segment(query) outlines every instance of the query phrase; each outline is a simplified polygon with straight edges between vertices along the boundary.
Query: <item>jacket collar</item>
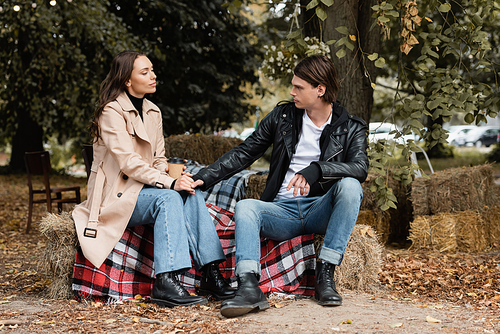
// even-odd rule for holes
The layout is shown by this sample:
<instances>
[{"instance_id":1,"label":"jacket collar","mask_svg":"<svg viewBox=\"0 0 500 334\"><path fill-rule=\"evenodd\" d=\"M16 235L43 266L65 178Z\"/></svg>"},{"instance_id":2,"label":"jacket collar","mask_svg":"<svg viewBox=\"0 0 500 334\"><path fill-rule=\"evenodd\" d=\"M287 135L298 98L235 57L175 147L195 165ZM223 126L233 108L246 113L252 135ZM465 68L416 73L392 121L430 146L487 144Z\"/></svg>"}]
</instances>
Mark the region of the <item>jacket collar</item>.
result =
<instances>
[{"instance_id":1,"label":"jacket collar","mask_svg":"<svg viewBox=\"0 0 500 334\"><path fill-rule=\"evenodd\" d=\"M134 112L137 117L138 113L139 112L135 110L135 108L125 92L124 90L116 99L116 100L125 112L126 111ZM158 112L160 112L159 108L154 104L149 101L149 100L145 98L143 104L143 112L153 111Z\"/></svg>"}]
</instances>

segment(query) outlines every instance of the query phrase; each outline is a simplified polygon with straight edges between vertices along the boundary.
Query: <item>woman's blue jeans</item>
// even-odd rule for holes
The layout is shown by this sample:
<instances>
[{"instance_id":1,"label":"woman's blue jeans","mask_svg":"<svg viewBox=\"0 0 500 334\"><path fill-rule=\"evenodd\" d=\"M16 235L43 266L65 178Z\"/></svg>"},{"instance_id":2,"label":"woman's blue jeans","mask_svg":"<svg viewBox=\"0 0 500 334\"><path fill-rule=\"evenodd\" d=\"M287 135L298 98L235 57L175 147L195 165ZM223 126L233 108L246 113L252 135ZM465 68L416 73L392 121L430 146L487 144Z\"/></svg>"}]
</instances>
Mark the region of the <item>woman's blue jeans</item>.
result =
<instances>
[{"instance_id":1,"label":"woman's blue jeans","mask_svg":"<svg viewBox=\"0 0 500 334\"><path fill-rule=\"evenodd\" d=\"M138 196L136 205L128 225L130 227L154 223L154 263L156 275L166 272L183 271L192 268L190 252L197 271L207 263L224 261L226 258L210 215L206 207L204 199L200 191L196 190L195 195L190 195L186 192L179 192L169 189L159 189L145 185Z\"/></svg>"},{"instance_id":2,"label":"woman's blue jeans","mask_svg":"<svg viewBox=\"0 0 500 334\"><path fill-rule=\"evenodd\" d=\"M264 237L272 240L281 241L288 240L300 235L317 233L326 235L318 258L339 266L341 262L349 239L357 219L363 194L360 182L353 178L346 177L338 181L325 195L318 197L305 197L268 202L252 199L246 199L237 203L235 210L235 232L236 252L235 256L236 266L235 274L253 272L260 275L260 238Z\"/></svg>"}]
</instances>

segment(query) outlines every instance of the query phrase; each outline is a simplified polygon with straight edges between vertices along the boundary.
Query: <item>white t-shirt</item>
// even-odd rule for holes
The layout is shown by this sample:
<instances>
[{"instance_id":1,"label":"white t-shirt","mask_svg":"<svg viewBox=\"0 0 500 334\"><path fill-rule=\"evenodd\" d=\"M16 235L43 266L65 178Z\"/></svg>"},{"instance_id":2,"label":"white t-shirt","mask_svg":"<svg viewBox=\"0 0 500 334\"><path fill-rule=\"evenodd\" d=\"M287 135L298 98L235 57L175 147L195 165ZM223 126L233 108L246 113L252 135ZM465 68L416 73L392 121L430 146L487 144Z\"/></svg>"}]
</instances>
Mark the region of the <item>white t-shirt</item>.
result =
<instances>
[{"instance_id":1,"label":"white t-shirt","mask_svg":"<svg viewBox=\"0 0 500 334\"><path fill-rule=\"evenodd\" d=\"M293 193L294 189L293 187L288 191L286 189L289 183L296 173L309 166L312 161L318 161L321 153L319 141L323 130L327 124L331 123L331 114L327 121L320 127L317 127L308 116L307 112L304 112L301 132L300 132L295 154L292 157L290 164L283 182L275 200L294 198ZM300 196L300 190L295 198L308 196L305 194Z\"/></svg>"}]
</instances>

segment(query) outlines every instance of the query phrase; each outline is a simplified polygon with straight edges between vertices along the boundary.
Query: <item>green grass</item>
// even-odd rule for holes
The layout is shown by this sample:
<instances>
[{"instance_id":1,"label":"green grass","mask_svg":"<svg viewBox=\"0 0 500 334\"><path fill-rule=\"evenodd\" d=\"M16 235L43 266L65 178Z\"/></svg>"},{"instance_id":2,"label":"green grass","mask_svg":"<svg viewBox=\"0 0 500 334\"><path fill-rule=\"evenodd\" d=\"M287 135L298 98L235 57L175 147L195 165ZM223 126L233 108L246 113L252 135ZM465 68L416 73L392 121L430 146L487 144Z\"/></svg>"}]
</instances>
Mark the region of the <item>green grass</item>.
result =
<instances>
[{"instance_id":1,"label":"green grass","mask_svg":"<svg viewBox=\"0 0 500 334\"><path fill-rule=\"evenodd\" d=\"M434 170L435 171L441 171L449 168L464 167L475 166L491 162L488 159L488 155L492 148L486 148L484 147L479 149L474 147L465 147L463 148L454 148L454 158L445 158L441 159L437 158L429 159ZM424 159L419 159L418 163L424 172L429 173L430 169L426 160ZM494 174L500 174L500 163L494 162L492 166Z\"/></svg>"}]
</instances>

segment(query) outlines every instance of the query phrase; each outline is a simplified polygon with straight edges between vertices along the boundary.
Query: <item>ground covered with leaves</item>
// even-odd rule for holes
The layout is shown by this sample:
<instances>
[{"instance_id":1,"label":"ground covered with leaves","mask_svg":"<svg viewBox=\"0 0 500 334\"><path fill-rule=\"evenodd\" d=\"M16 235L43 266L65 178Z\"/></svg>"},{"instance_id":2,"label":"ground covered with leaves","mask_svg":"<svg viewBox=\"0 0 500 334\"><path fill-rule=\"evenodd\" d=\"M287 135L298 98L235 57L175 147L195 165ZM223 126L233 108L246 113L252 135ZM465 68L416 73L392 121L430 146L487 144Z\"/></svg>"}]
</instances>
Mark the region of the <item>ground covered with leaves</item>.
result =
<instances>
[{"instance_id":1,"label":"ground covered with leaves","mask_svg":"<svg viewBox=\"0 0 500 334\"><path fill-rule=\"evenodd\" d=\"M46 244L38 229L37 223L45 212L45 205L35 205L33 230L29 234L25 234L26 221L28 209L28 191L25 175L0 175L0 331L23 333L51 332L56 333L117 333L146 331L152 333L218 333L243 332L274 332L273 324L258 323L259 314L235 319L226 319L219 314L220 302L210 301L207 305L185 308L167 309L159 308L137 296L136 300L108 305L92 302L79 303L71 300L47 300L45 293L50 282L39 268L39 260ZM454 308L466 311L467 316L462 316L460 322L470 322L472 327L462 324L460 328L439 324L441 320L430 316L424 321L438 323L443 332L471 332L500 333L500 252L496 250L482 254L444 254L427 251L418 251L391 248L385 250L383 267L379 275L381 284L379 289L367 298L376 308L376 301L400 303L408 302L418 308ZM282 310L285 318L288 310L301 313L301 304L310 309L310 305L300 300L271 298L272 309ZM81 185L84 199L86 179L58 176L53 176L51 182L55 185ZM411 316L407 316L400 322L395 322L383 328L380 332L392 331L410 333L409 325L403 326L404 321L411 323ZM350 331L349 319L332 324L331 331ZM353 300L358 291L341 291ZM283 326L279 331L293 333L299 330ZM348 302L341 309L348 311ZM396 304L391 307L403 307L405 304ZM319 308L330 312L333 308ZM377 332L374 326L369 332Z\"/></svg>"}]
</instances>

